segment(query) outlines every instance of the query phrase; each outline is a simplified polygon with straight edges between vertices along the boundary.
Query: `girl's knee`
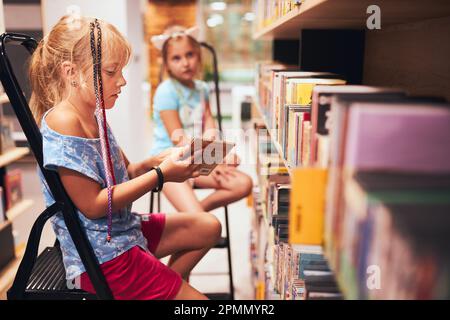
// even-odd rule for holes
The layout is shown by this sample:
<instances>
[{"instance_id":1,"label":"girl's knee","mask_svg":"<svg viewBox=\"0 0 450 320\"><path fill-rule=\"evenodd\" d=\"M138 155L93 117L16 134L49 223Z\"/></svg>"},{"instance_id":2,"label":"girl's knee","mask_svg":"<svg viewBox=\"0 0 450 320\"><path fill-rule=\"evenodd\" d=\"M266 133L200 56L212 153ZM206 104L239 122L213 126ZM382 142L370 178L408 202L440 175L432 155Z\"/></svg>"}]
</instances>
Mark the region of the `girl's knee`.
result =
<instances>
[{"instance_id":1,"label":"girl's knee","mask_svg":"<svg viewBox=\"0 0 450 320\"><path fill-rule=\"evenodd\" d=\"M205 212L204 212L200 214L201 218L201 226L202 232L208 245L212 246L216 244L219 240L221 235L222 227L220 221L212 214Z\"/></svg>"},{"instance_id":2,"label":"girl's knee","mask_svg":"<svg viewBox=\"0 0 450 320\"><path fill-rule=\"evenodd\" d=\"M238 179L236 179L236 186L235 191L239 194L241 198L248 196L252 192L253 184L251 177L243 173L239 175Z\"/></svg>"}]
</instances>

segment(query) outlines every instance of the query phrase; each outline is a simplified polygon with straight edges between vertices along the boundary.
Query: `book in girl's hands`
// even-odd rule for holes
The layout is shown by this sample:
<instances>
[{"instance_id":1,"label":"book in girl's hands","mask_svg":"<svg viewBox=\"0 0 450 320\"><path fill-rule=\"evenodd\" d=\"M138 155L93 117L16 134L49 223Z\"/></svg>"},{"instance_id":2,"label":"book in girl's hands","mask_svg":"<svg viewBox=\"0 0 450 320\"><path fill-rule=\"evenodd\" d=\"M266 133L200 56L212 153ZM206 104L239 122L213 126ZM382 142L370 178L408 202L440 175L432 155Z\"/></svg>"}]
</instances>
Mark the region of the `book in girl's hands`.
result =
<instances>
[{"instance_id":1,"label":"book in girl's hands","mask_svg":"<svg viewBox=\"0 0 450 320\"><path fill-rule=\"evenodd\" d=\"M225 158L230 151L234 148L235 144L230 142L215 140L207 140L199 138L193 138L190 143L188 148L182 159L186 159L191 156L193 159L194 164L200 164L199 171L200 175L209 175L214 169L218 164L223 164Z\"/></svg>"}]
</instances>

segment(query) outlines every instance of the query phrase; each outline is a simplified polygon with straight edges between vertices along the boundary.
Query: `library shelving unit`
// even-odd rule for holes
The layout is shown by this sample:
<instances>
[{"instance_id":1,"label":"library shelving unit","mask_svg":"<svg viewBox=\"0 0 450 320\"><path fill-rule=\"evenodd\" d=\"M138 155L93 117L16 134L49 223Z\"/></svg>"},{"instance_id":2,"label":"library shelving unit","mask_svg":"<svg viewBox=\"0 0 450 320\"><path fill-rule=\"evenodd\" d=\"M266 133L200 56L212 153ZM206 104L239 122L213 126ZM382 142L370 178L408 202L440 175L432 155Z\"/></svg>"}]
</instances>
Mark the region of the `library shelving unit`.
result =
<instances>
[{"instance_id":1,"label":"library shelving unit","mask_svg":"<svg viewBox=\"0 0 450 320\"><path fill-rule=\"evenodd\" d=\"M13 232L13 223L16 218L33 206L33 200L29 199L23 199L6 210L5 176L7 173L7 167L12 164L29 155L30 151L28 147L12 147L0 154L0 184L3 189L3 197L1 202L3 206L2 210L0 212L2 215L2 223L0 223L0 245L2 249L0 255L0 270L4 267L16 257L19 248L15 247ZM10 101L4 93L0 94L1 104L7 103Z\"/></svg>"},{"instance_id":2,"label":"library shelving unit","mask_svg":"<svg viewBox=\"0 0 450 320\"><path fill-rule=\"evenodd\" d=\"M418 0L381 0L377 1L361 0L319 0L285 1L270 0L272 1L254 1L255 18L253 40L273 40L273 61L299 67L302 71L329 72L344 76L348 84L402 88L409 94L416 96L440 96L450 101L450 43L447 38L450 33L450 2L445 0L422 1ZM367 26L367 20L370 15L367 9L372 5L376 5L380 8L381 29L370 30ZM272 133L268 130L271 139L292 180L296 169L283 156L282 148ZM255 218L262 223L253 225L260 241L270 239L270 235L260 233L269 232L268 221L260 216ZM261 124L270 129L269 122L256 96L253 109ZM254 281L257 298L264 299L264 283L260 275L259 280ZM348 298L346 284L337 280L345 298ZM257 266L262 269L262 262L256 262ZM274 245L268 240L267 246ZM297 191L291 188L291 194Z\"/></svg>"}]
</instances>

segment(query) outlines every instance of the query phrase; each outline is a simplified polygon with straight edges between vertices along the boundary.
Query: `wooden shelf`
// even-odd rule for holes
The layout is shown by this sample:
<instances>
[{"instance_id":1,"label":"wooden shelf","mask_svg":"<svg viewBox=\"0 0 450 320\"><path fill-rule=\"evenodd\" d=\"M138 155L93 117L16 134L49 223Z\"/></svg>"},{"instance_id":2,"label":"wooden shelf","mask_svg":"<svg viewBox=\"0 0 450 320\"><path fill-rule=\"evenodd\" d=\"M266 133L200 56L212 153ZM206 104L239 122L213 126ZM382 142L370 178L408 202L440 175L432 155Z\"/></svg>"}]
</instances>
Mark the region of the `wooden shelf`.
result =
<instances>
[{"instance_id":1,"label":"wooden shelf","mask_svg":"<svg viewBox=\"0 0 450 320\"><path fill-rule=\"evenodd\" d=\"M3 167L8 165L16 161L29 154L29 148L25 147L22 147L18 148L14 148L5 152L4 154L0 155L0 167Z\"/></svg>"},{"instance_id":2,"label":"wooden shelf","mask_svg":"<svg viewBox=\"0 0 450 320\"><path fill-rule=\"evenodd\" d=\"M379 0L375 1L369 0L306 0L298 7L293 10L270 25L256 32L253 37L255 40L286 39L299 39L301 29L365 29L367 19L370 15L366 13L368 6L375 4L379 6L381 11L381 29L384 26L421 21L430 19L450 16L450 1L446 0L431 0L427 1L419 0Z\"/></svg>"},{"instance_id":3,"label":"wooden shelf","mask_svg":"<svg viewBox=\"0 0 450 320\"><path fill-rule=\"evenodd\" d=\"M283 156L282 149L276 138L277 137L273 137L273 132L271 132L270 126L269 126L266 118L264 114L260 108L258 101L254 101L255 106L261 118L269 133L272 142L275 146L279 156L282 160L284 164L284 165L287 169L290 176L292 177L292 169L289 165L287 161Z\"/></svg>"},{"instance_id":4,"label":"wooden shelf","mask_svg":"<svg viewBox=\"0 0 450 320\"><path fill-rule=\"evenodd\" d=\"M15 205L10 209L6 211L6 215L9 221L12 221L27 210L28 209L32 207L34 203L34 201L30 199L25 199Z\"/></svg>"}]
</instances>

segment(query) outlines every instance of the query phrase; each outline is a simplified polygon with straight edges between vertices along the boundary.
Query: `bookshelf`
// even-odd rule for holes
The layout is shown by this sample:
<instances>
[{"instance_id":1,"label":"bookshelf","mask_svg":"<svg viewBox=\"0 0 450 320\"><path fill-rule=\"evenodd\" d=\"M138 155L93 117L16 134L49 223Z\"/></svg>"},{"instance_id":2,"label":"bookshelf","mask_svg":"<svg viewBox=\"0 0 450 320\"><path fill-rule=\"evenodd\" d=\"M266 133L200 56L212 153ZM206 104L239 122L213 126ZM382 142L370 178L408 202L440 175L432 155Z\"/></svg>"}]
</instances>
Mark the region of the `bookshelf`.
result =
<instances>
[{"instance_id":1,"label":"bookshelf","mask_svg":"<svg viewBox=\"0 0 450 320\"><path fill-rule=\"evenodd\" d=\"M4 134L3 121L3 104L10 103L7 94L3 92L3 88L0 88L0 117L2 125L2 134L0 140L1 149L0 152L0 183L2 190L1 201L2 207L0 212L2 224L0 228L0 245L2 249L0 256L0 269L6 266L17 256L16 251L15 234L13 228L13 224L20 215L30 209L33 205L32 199L21 199L17 198L20 202L14 204L12 207L5 211L7 204L7 197L6 178L8 174L7 167L12 164L16 163L30 154L30 149L27 147L17 147L12 139L11 127L6 127L9 134ZM13 186L10 184L9 190L13 190L10 195L14 194L11 199L14 197L21 197L23 192L22 185L19 181Z\"/></svg>"},{"instance_id":2,"label":"bookshelf","mask_svg":"<svg viewBox=\"0 0 450 320\"><path fill-rule=\"evenodd\" d=\"M412 0L381 0L376 1L366 0L304 0L300 5L294 6L292 10L286 14L274 19L269 19L265 26L255 31L253 37L255 40L286 39L298 39L300 29L362 29L366 27L366 22L368 15L366 12L368 6L375 4L381 7L382 26L387 26L407 23L449 16L450 14L450 3L445 0L434 0L430 1Z\"/></svg>"},{"instance_id":3,"label":"bookshelf","mask_svg":"<svg viewBox=\"0 0 450 320\"><path fill-rule=\"evenodd\" d=\"M285 166L288 171L289 175L292 175L292 169L283 155L281 149L281 147L278 142L273 136L273 132L269 129L270 127L266 118L260 107L258 100L254 101L254 104L259 116L263 122L265 127L266 127L272 140L272 142L277 150L278 153L283 161Z\"/></svg>"},{"instance_id":4,"label":"bookshelf","mask_svg":"<svg viewBox=\"0 0 450 320\"><path fill-rule=\"evenodd\" d=\"M26 211L33 206L34 202L33 200L29 199L24 199L18 203L8 210L6 212L6 216L8 220L13 221Z\"/></svg>"},{"instance_id":5,"label":"bookshelf","mask_svg":"<svg viewBox=\"0 0 450 320\"><path fill-rule=\"evenodd\" d=\"M8 165L28 155L30 151L29 148L25 147L18 147L7 151L4 153L0 155L0 168Z\"/></svg>"},{"instance_id":6,"label":"bookshelf","mask_svg":"<svg viewBox=\"0 0 450 320\"><path fill-rule=\"evenodd\" d=\"M13 282L19 266L25 251L26 246L24 244L18 246L15 250L15 257L17 258L10 262L2 269L0 269L0 300L6 300L7 296L7 291L11 286Z\"/></svg>"},{"instance_id":7,"label":"bookshelf","mask_svg":"<svg viewBox=\"0 0 450 320\"><path fill-rule=\"evenodd\" d=\"M261 18L258 14L262 12L256 4L257 23L258 27L252 37L257 40L274 40L274 47L280 41L299 42L299 51L291 50L274 50L273 74L283 71L276 64L285 64L286 70L291 67L291 61L298 61L298 66L302 71L321 72L330 72L345 76L347 84L356 84L374 88L401 89L405 96L401 98L396 96L399 92L382 93L380 103L392 104L405 117L414 117L414 113L396 104L399 99L413 99L424 108L423 114L432 117L428 108L439 99L433 101L435 96L450 100L450 46L447 38L450 31L450 2L438 0L434 1L379 1L373 2L364 0L356 1L307 0L280 17ZM326 212L324 219L331 219L336 221L324 221L324 224L331 225L333 229L323 231L323 255L334 275L343 298L350 299L366 298L373 299L389 297L390 291L371 291L365 281L367 274L361 274L361 270L366 270L364 263L381 261L383 273L384 284L393 283L392 295L399 297L434 297L438 280L424 280L428 273L424 271L427 265L416 257L426 257L438 272L432 274L434 278L445 277L448 265L447 255L442 253L439 243L434 238L426 239L434 255L426 256L420 249L422 244L417 245L417 240L405 241L403 233L408 227L395 229L392 225L386 232L391 240L384 240L385 232L371 238L357 228L369 228L370 223L377 223L376 228L380 228L383 223L388 225L395 214L395 219L401 219L405 207L411 204L410 199L421 199L432 206L437 204L429 196L409 190L410 186L404 176L397 177L395 172L389 172L390 178L396 178L395 182L408 192L397 192L390 184L386 189L379 189L389 195L385 198L372 189L363 189L362 184L369 181L367 176L356 176L357 171L345 171L343 163L335 162L324 167L317 166L307 152L308 165L291 165L292 156L286 152L286 146L277 130L291 130L280 121L281 109L274 92L278 89L274 75L268 82L267 77L263 76L256 83L260 93L268 89L268 93L264 92L261 97L257 94L254 103L256 116L267 129L274 148L282 160L284 167L288 170L290 178L290 202L297 201L292 197L299 196L299 173L324 168L329 181L326 185L337 185L337 191L332 189L322 193L323 187L319 193L334 199L325 198L325 203L331 202L330 208L319 209ZM275 291L272 284L264 283L264 279L258 279L255 286L256 296L263 299L265 290L267 299L274 293L277 298L289 299L278 283ZM366 30L367 7L373 3L381 7L382 30ZM271 206L261 198L262 208L254 208L266 218L261 220L266 228L259 228L264 232L274 232L271 219L276 212L269 215L265 206ZM288 257L288 265L294 251L287 252L286 248L300 242L291 241L289 233L289 241L278 241L277 248L269 248L274 244L266 243L270 250L281 250L281 257ZM438 187L432 186L444 194L439 205L449 206L448 192L446 196L448 181ZM395 253L391 260L385 261L378 256L373 256L380 250L388 250ZM417 290L418 282L426 289L423 293L411 290L399 289L407 283L406 279L413 281L411 287ZM353 30L357 32L355 39L359 40L356 46L348 46L350 42L342 43L347 35L352 35ZM434 225L438 232L446 233L440 230L447 228L450 224L445 225L446 220L440 216L440 209L436 206L436 216L444 222L444 226ZM377 217L367 221L368 209L380 212L381 218ZM413 169L407 169L410 164L403 160L404 166L393 169L412 173L417 174ZM346 150L342 146L342 140L335 141L330 138L326 143L336 143L335 150ZM448 117L448 110L443 103L438 106L443 117ZM419 223L410 230L431 231ZM358 247L358 241L372 247L363 250ZM424 139L420 145L423 150L427 150L429 143ZM345 54L346 58L333 59L336 53ZM408 138L397 144L403 147L408 146ZM374 109L376 105L355 106L361 110L365 107ZM328 47L322 43L332 40L339 39ZM350 155L338 155L341 151L337 151L336 160ZM358 139L360 150L364 149L364 142ZM261 3L274 4L278 1L256 1ZM418 266L416 269L400 267L403 265ZM450 291L438 291L443 296L448 296ZM446 133L439 142L448 141ZM304 187L307 183L303 182L303 188L309 195L314 196ZM440 127L441 132L448 132L448 128ZM296 202L295 208L306 209ZM263 273L268 271L260 268L259 277ZM409 239L414 239L415 234L408 234ZM309 184L314 183L318 179L310 179ZM394 199L399 202L394 205L390 203ZM279 269L279 262L276 257L275 264ZM298 59L292 59L291 55L298 55ZM259 178L259 188L264 188ZM291 211L289 211L289 225L291 222ZM362 263L354 259L366 259ZM369 202L376 198L375 205ZM414 279L415 271L419 280ZM278 59L284 54L286 59ZM366 123L365 128L370 127L370 123ZM409 201L403 197L407 193ZM332 233L336 230L340 232L336 235ZM433 177L435 183L440 179ZM435 133L434 129L425 129ZM332 159L336 155L327 155ZM332 164L340 166L335 169ZM361 187L357 193L352 192ZM409 130L407 125L403 131ZM384 127L380 123L378 128Z\"/></svg>"}]
</instances>

